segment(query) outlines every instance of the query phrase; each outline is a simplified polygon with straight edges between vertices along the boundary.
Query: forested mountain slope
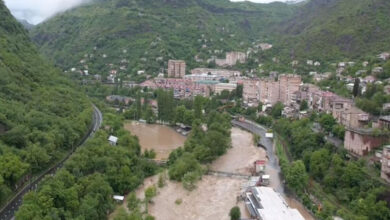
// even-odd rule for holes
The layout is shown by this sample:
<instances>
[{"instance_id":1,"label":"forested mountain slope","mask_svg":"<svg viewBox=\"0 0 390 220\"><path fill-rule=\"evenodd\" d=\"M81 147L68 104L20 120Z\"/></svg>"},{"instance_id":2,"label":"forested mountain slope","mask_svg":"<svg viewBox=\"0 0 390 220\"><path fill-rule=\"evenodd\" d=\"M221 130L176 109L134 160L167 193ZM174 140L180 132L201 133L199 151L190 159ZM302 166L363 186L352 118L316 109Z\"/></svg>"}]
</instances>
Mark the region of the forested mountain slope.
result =
<instances>
[{"instance_id":1,"label":"forested mountain slope","mask_svg":"<svg viewBox=\"0 0 390 220\"><path fill-rule=\"evenodd\" d=\"M273 39L269 31L270 27L292 15L296 6L277 3L262 5L247 3L231 3L226 0L97 0L90 4L82 6L59 15L37 26L31 33L32 38L40 47L43 53L54 60L60 66L64 68L70 68L78 64L85 54L94 54L93 59L96 66L89 66L90 72L101 71L105 64L118 62L123 59L128 59L131 69L150 68L154 71L158 71L163 61L173 58L186 60L191 67L195 64L194 55L205 61L213 55L223 57L226 51L237 50L246 51L253 41L267 42ZM122 52L127 49L127 53Z\"/></svg>"},{"instance_id":2,"label":"forested mountain slope","mask_svg":"<svg viewBox=\"0 0 390 220\"><path fill-rule=\"evenodd\" d=\"M390 49L390 1L386 0L311 0L300 9L292 18L287 20L277 27L283 43L279 46L287 52L295 52L295 55L309 57L330 59L348 57L353 58L376 54Z\"/></svg>"},{"instance_id":3,"label":"forested mountain slope","mask_svg":"<svg viewBox=\"0 0 390 220\"><path fill-rule=\"evenodd\" d=\"M234 50L246 51L255 42L274 43L275 51L268 55L289 58L303 57L324 60L338 60L345 57L358 58L378 53L389 48L387 44L390 39L390 2L386 0L311 0L304 3L290 5L279 3L268 4L232 3L227 0L142 0L95 0L93 3L76 8L55 17L33 29L31 36L45 54L63 68L70 68L78 63L84 55L94 53L94 59L99 65L90 67L95 72L103 68L103 63L110 63L125 58L130 60L131 70L150 68L156 72L163 62L170 58L186 60L192 68L195 64L194 56L206 60L212 56L223 56L225 51ZM220 53L214 53L215 50L224 50ZM128 50L127 54L121 53L124 49ZM106 60L102 59L103 54L107 55Z\"/></svg>"},{"instance_id":4,"label":"forested mountain slope","mask_svg":"<svg viewBox=\"0 0 390 220\"><path fill-rule=\"evenodd\" d=\"M91 107L85 96L74 87L70 81L61 76L57 70L42 59L29 39L28 35L22 26L11 15L2 0L0 0L0 131L0 204L4 202L14 190L28 180L29 176L40 172L64 156L87 130L91 120Z\"/></svg>"}]
</instances>

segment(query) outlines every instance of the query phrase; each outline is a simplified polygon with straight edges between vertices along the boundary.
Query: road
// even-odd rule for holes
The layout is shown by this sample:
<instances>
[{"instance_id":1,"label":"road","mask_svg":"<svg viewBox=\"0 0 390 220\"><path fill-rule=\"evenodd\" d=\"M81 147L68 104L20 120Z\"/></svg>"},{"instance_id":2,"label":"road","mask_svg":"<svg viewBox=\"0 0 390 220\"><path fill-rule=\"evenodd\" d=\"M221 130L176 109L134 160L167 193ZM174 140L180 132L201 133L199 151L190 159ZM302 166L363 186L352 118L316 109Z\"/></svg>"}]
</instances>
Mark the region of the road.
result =
<instances>
[{"instance_id":1,"label":"road","mask_svg":"<svg viewBox=\"0 0 390 220\"><path fill-rule=\"evenodd\" d=\"M272 187L278 192L282 195L285 195L284 191L284 187L281 178L281 170L278 161L278 159L275 154L273 140L265 137L265 134L267 130L266 128L248 120L243 121L233 120L232 119L232 124L239 127L249 131L250 132L256 134L260 136L260 144L264 146L265 146L267 154L268 162L266 166L266 173L271 175L271 187Z\"/></svg>"},{"instance_id":2,"label":"road","mask_svg":"<svg viewBox=\"0 0 390 220\"><path fill-rule=\"evenodd\" d=\"M65 158L49 169L30 183L23 188L10 200L8 204L3 207L0 211L0 220L9 220L14 218L14 215L22 203L23 196L30 191L36 189L39 183L45 176L50 175L54 175L58 169L62 167L63 165L69 158L73 153L75 149L73 149ZM89 138L93 137L95 133L100 127L103 121L103 117L101 112L94 104L93 107L92 123L87 133L81 140L77 146L82 146Z\"/></svg>"}]
</instances>

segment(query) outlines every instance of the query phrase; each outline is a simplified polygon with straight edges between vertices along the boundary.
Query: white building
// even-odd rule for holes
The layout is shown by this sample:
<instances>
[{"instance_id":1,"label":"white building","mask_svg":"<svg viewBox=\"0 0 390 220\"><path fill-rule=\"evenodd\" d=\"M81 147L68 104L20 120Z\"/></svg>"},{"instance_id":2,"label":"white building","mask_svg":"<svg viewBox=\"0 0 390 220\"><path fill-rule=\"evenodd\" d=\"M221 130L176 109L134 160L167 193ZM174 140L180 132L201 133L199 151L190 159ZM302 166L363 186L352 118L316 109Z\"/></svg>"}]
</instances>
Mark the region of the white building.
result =
<instances>
[{"instance_id":1,"label":"white building","mask_svg":"<svg viewBox=\"0 0 390 220\"><path fill-rule=\"evenodd\" d=\"M108 140L110 144L110 145L115 146L117 145L118 137L112 136L113 135L109 136Z\"/></svg>"},{"instance_id":2,"label":"white building","mask_svg":"<svg viewBox=\"0 0 390 220\"><path fill-rule=\"evenodd\" d=\"M299 212L297 209L290 208L282 196L269 187L252 187L250 191L246 193L246 206L249 212L253 218L257 218L263 220L304 220L303 216Z\"/></svg>"}]
</instances>

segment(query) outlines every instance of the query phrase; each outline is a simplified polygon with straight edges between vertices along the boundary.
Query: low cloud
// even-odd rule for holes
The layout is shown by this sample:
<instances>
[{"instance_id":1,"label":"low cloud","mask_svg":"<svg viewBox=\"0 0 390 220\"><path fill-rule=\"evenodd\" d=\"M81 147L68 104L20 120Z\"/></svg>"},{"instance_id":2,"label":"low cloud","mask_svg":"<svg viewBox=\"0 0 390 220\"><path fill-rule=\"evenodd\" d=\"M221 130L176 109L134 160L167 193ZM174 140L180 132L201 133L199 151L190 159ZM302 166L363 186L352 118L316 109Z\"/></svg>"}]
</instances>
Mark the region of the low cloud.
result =
<instances>
[{"instance_id":1,"label":"low cloud","mask_svg":"<svg viewBox=\"0 0 390 220\"><path fill-rule=\"evenodd\" d=\"M33 24L37 24L54 15L58 13L90 1L91 0L4 0L6 5L11 11L14 16L19 19L24 19Z\"/></svg>"}]
</instances>

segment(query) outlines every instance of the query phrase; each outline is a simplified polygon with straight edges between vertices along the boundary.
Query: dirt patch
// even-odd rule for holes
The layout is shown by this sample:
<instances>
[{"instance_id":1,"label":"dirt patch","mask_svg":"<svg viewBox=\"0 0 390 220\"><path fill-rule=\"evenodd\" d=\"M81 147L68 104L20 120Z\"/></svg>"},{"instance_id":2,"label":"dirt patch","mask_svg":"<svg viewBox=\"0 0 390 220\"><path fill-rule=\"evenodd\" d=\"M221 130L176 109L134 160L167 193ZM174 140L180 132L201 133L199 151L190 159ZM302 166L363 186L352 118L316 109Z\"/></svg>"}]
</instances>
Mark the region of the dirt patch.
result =
<instances>
[{"instance_id":1,"label":"dirt patch","mask_svg":"<svg viewBox=\"0 0 390 220\"><path fill-rule=\"evenodd\" d=\"M149 150L153 149L156 153L156 159L167 159L172 151L177 148L184 145L186 138L171 128L167 126L163 125L147 124L135 122L129 122L124 125L125 129L129 131L134 135L136 135L139 139L140 144L143 151L147 149Z\"/></svg>"},{"instance_id":2,"label":"dirt patch","mask_svg":"<svg viewBox=\"0 0 390 220\"><path fill-rule=\"evenodd\" d=\"M265 149L254 146L252 134L246 131L233 127L231 131L232 144L232 148L224 155L219 158L212 164L211 169L217 171L229 172L247 174L251 174L251 168L253 168L253 163L257 160L266 160L266 154Z\"/></svg>"}]
</instances>

